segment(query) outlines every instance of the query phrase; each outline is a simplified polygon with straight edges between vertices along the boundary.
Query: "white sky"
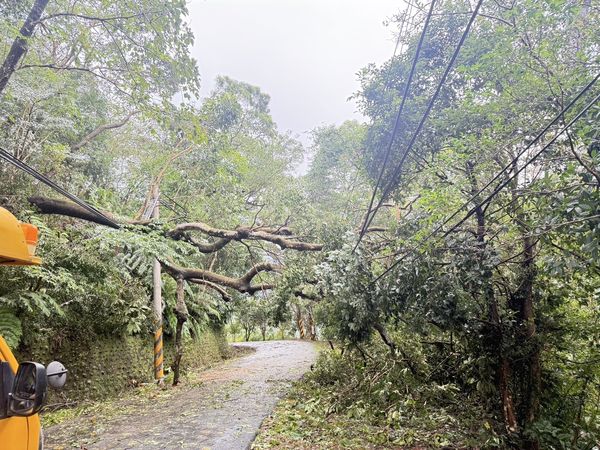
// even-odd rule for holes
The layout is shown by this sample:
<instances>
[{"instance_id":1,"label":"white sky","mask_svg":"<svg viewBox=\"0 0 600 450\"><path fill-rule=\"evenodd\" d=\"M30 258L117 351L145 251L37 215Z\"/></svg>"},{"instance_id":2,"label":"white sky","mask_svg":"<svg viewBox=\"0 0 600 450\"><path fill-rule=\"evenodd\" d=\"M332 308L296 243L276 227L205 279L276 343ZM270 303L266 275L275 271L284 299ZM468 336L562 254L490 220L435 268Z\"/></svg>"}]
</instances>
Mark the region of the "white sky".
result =
<instances>
[{"instance_id":1,"label":"white sky","mask_svg":"<svg viewBox=\"0 0 600 450\"><path fill-rule=\"evenodd\" d=\"M361 119L354 104L346 99L359 88L356 72L371 62L379 64L391 57L394 49L393 29L384 26L383 21L398 12L404 2L399 0L189 0L190 23L195 36L195 44L191 54L198 60L201 77L201 94L205 98L213 88L216 75L223 75L258 86L271 97L272 116L282 131L289 130L306 144L308 140L307 132L320 125L338 123L354 118Z\"/></svg>"}]
</instances>

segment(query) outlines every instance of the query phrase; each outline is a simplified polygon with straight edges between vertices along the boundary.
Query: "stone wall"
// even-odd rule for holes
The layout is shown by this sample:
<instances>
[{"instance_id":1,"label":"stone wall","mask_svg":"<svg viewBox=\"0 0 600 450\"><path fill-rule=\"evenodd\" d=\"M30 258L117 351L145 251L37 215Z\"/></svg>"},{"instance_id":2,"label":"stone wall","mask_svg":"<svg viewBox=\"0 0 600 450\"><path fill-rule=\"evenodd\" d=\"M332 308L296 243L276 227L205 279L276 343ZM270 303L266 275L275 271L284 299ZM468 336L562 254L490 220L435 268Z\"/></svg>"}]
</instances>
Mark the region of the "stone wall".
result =
<instances>
[{"instance_id":1,"label":"stone wall","mask_svg":"<svg viewBox=\"0 0 600 450\"><path fill-rule=\"evenodd\" d=\"M114 396L127 389L153 380L152 365L152 336L142 337L132 336L119 338L113 337L88 336L62 342L52 350L47 346L39 345L29 351L25 350L16 355L19 360L31 360L46 364L52 360L58 360L64 364L69 371L66 387L58 393L50 390L48 403L93 400ZM186 339L182 367L184 371L191 367L206 367L227 357L228 348L225 333L220 329L207 328L197 339ZM173 360L174 344L170 338L164 342L165 368L168 368Z\"/></svg>"}]
</instances>

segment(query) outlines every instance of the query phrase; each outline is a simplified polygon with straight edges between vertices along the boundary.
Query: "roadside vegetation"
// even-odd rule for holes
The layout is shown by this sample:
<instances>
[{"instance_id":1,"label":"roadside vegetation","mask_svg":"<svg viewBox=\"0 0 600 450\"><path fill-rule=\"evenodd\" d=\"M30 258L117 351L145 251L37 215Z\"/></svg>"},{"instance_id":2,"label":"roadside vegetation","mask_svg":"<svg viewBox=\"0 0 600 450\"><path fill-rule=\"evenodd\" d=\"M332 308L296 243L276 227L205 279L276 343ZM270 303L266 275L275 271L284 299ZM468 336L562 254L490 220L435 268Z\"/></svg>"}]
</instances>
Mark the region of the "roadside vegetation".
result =
<instances>
[{"instance_id":1,"label":"roadside vegetation","mask_svg":"<svg viewBox=\"0 0 600 450\"><path fill-rule=\"evenodd\" d=\"M395 448L466 448L591 449L600 442L599 269L600 218L598 214L600 172L598 87L584 88L600 74L597 29L598 11L581 2L525 2L483 4L484 13L470 31L455 65L414 144L413 136L467 20L464 2L443 2L431 19L391 152L387 151L428 8L417 15L421 26L400 35L400 53L381 67L370 66L361 71L362 89L355 95L370 126L350 122L315 131L315 156L306 181L312 200L328 225L327 252L290 260L276 291L278 298L311 310L322 338L335 342L336 350L323 357L266 424L256 448L360 448L365 444ZM364 209L378 186L370 215ZM583 92L571 109L563 110Z\"/></svg>"},{"instance_id":2,"label":"roadside vegetation","mask_svg":"<svg viewBox=\"0 0 600 450\"><path fill-rule=\"evenodd\" d=\"M415 379L400 361L391 360L383 344L369 346L369 357L365 360L358 352L342 356L339 351L323 351L314 369L295 385L290 396L281 402L272 416L266 420L252 449L323 449L443 448L491 448L506 447L502 434L495 431L500 425L491 413L453 385ZM383 365L377 358L387 360Z\"/></svg>"}]
</instances>

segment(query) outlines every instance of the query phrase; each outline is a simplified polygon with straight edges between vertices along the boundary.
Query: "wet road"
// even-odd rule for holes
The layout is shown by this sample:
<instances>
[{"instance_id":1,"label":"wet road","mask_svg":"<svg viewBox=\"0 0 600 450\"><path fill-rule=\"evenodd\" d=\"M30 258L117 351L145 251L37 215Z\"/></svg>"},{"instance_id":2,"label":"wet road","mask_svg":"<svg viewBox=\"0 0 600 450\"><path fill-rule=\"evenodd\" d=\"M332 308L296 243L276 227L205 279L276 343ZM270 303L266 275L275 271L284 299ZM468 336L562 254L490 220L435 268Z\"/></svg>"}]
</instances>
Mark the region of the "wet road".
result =
<instances>
[{"instance_id":1,"label":"wet road","mask_svg":"<svg viewBox=\"0 0 600 450\"><path fill-rule=\"evenodd\" d=\"M91 449L177 449L184 448L195 449L226 450L247 449L252 442L263 420L273 409L277 401L286 393L292 382L308 370L316 357L316 349L312 343L300 341L269 341L237 344L256 348L256 352L244 357L228 361L199 375L200 385L174 394L158 403L150 401L130 413L112 418L94 431L93 435L82 448ZM55 440L66 438L65 432L70 425L66 422L46 430L48 448L74 448L63 441L62 445Z\"/></svg>"}]
</instances>

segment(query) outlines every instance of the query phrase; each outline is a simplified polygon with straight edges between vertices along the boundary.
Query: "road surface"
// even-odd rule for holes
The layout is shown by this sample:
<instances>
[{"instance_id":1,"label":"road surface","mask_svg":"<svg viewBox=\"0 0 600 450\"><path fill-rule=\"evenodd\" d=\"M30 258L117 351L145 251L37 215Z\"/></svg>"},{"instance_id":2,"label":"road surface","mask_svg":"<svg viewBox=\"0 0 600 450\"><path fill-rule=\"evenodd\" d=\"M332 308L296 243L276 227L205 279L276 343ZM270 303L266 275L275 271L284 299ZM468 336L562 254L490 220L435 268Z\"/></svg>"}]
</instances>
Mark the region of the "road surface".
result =
<instances>
[{"instance_id":1,"label":"road surface","mask_svg":"<svg viewBox=\"0 0 600 450\"><path fill-rule=\"evenodd\" d=\"M106 419L85 415L65 422L45 430L47 449L83 448L90 449L178 449L228 450L247 449L252 442L264 418L270 414L276 403L287 391L291 383L308 370L316 357L316 350L313 343L300 341L268 341L239 344L255 348L255 352L247 356L231 360L203 372L198 377L200 381L197 386L179 391L173 389L167 398L148 399L134 408Z\"/></svg>"}]
</instances>

